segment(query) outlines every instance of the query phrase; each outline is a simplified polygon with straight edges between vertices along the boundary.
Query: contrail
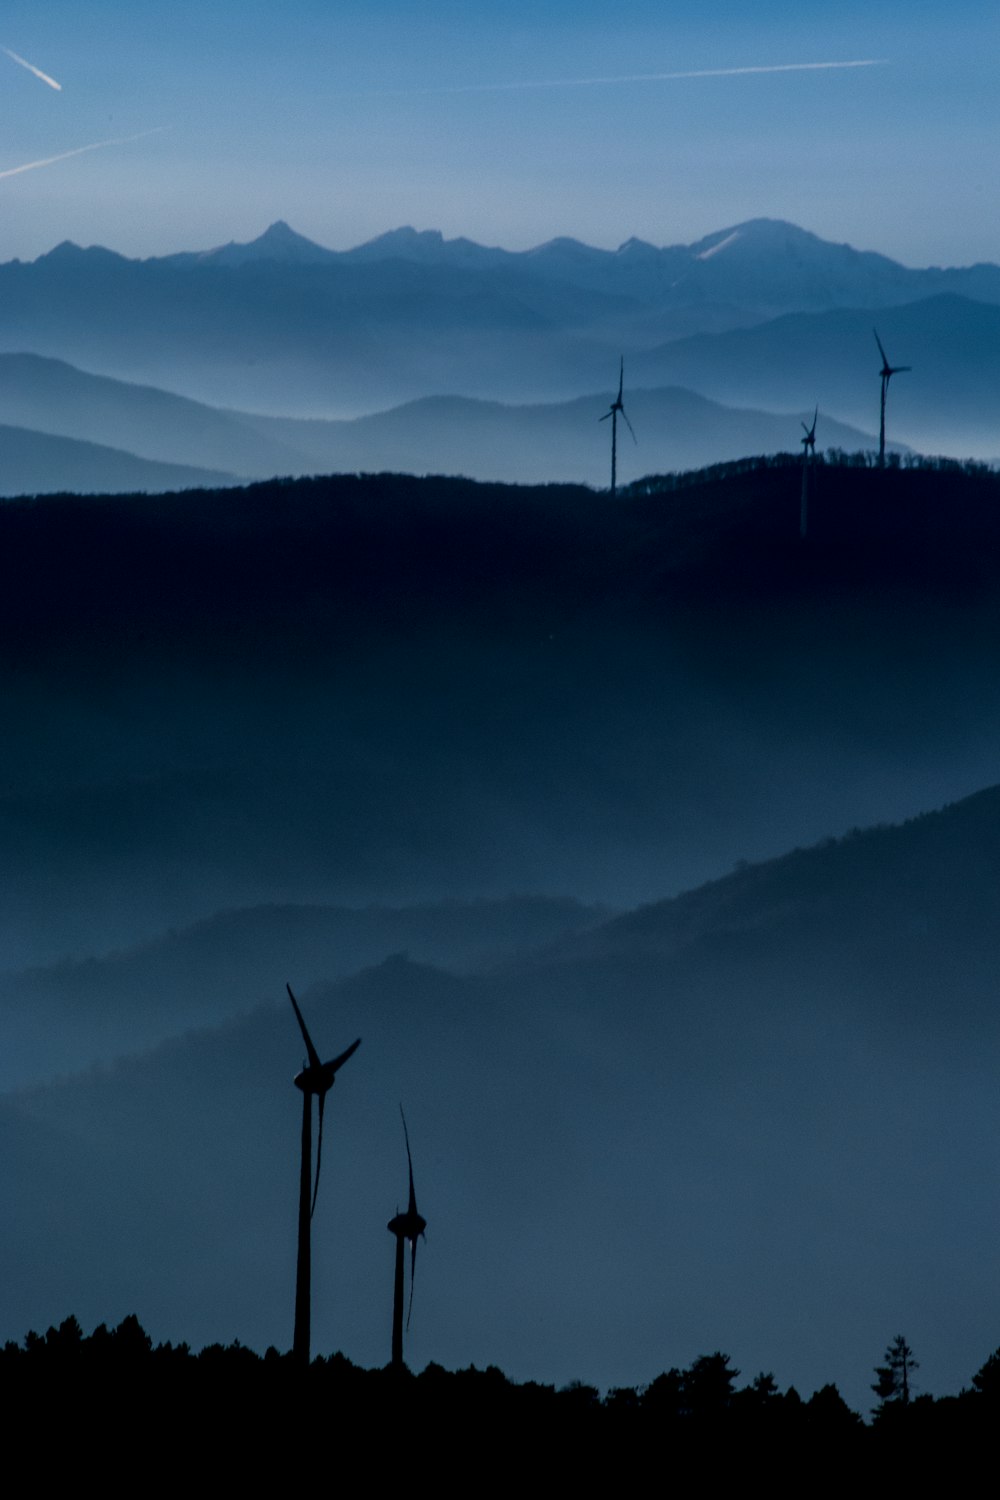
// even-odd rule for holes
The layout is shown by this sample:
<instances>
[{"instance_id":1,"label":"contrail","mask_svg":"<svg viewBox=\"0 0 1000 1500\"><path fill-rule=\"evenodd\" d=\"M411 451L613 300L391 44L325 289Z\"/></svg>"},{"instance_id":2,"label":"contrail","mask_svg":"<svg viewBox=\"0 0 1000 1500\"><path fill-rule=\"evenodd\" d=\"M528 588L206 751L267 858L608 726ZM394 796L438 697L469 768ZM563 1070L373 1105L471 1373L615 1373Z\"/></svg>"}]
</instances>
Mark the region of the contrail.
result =
<instances>
[{"instance_id":1,"label":"contrail","mask_svg":"<svg viewBox=\"0 0 1000 1500\"><path fill-rule=\"evenodd\" d=\"M17 166L0 172L0 180L43 167L89 152L109 146L126 144L170 128L168 125L146 130L134 135L106 140L90 144L46 158Z\"/></svg>"},{"instance_id":2,"label":"contrail","mask_svg":"<svg viewBox=\"0 0 1000 1500\"><path fill-rule=\"evenodd\" d=\"M13 60L56 91L62 91L62 85L9 48L4 47L2 50Z\"/></svg>"},{"instance_id":3,"label":"contrail","mask_svg":"<svg viewBox=\"0 0 1000 1500\"><path fill-rule=\"evenodd\" d=\"M593 77L459 85L425 88L388 90L379 93L404 94L454 94L476 92L495 92L561 88L574 88L755 75L868 68L887 65L888 59L856 59L854 60L793 63Z\"/></svg>"}]
</instances>

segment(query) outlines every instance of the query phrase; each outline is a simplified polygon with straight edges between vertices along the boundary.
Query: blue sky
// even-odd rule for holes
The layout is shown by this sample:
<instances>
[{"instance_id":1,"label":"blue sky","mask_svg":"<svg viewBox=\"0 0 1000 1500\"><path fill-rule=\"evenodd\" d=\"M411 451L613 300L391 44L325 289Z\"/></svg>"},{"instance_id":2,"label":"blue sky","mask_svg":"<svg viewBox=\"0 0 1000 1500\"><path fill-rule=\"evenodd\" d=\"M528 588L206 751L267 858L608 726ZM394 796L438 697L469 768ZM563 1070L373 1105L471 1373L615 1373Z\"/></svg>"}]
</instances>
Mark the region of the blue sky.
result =
<instances>
[{"instance_id":1,"label":"blue sky","mask_svg":"<svg viewBox=\"0 0 1000 1500\"><path fill-rule=\"evenodd\" d=\"M450 0L374 0L366 7L314 0L152 4L8 0L0 42L62 84L59 92L0 53L0 258L35 256L65 237L141 256L253 237L279 216L321 243L343 248L405 223L520 249L564 233L611 248L633 234L659 244L691 240L754 215L787 218L828 238L880 250L915 265L1000 259L1000 205L993 180L1000 111L1000 7L962 0L949 6L924 0L847 0L836 8L810 3L620 3L505 0L488 8ZM870 60L878 66L652 81L647 74ZM85 146L142 135L7 178L2 172Z\"/></svg>"}]
</instances>

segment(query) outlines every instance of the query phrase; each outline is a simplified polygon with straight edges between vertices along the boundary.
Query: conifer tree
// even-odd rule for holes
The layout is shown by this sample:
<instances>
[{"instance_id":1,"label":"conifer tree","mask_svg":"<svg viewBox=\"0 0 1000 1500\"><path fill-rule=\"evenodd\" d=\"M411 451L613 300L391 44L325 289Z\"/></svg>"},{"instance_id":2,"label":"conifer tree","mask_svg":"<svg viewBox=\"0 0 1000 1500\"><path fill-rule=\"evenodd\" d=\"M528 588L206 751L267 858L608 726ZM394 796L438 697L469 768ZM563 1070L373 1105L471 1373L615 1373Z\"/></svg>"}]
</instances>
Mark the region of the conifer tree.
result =
<instances>
[{"instance_id":1,"label":"conifer tree","mask_svg":"<svg viewBox=\"0 0 1000 1500\"><path fill-rule=\"evenodd\" d=\"M881 1406L891 1402L906 1406L910 1402L912 1390L911 1374L919 1365L910 1346L903 1335L898 1335L887 1348L884 1355L885 1365L875 1368L877 1380L871 1387L878 1397Z\"/></svg>"}]
</instances>

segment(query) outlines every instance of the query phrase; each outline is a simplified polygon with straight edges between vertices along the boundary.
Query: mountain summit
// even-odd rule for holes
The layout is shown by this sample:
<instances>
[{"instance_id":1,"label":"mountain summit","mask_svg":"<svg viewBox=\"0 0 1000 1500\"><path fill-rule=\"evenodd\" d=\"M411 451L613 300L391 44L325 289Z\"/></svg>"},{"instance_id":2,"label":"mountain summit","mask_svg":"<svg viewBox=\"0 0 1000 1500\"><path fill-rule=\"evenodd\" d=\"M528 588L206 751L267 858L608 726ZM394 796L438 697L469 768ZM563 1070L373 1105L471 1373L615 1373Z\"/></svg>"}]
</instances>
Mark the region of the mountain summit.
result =
<instances>
[{"instance_id":1,"label":"mountain summit","mask_svg":"<svg viewBox=\"0 0 1000 1500\"><path fill-rule=\"evenodd\" d=\"M334 258L335 253L319 245L294 231L284 219L273 222L257 239L244 243L232 241L204 252L186 253L165 258L173 263L209 263L230 267L265 261L297 265L325 263Z\"/></svg>"}]
</instances>

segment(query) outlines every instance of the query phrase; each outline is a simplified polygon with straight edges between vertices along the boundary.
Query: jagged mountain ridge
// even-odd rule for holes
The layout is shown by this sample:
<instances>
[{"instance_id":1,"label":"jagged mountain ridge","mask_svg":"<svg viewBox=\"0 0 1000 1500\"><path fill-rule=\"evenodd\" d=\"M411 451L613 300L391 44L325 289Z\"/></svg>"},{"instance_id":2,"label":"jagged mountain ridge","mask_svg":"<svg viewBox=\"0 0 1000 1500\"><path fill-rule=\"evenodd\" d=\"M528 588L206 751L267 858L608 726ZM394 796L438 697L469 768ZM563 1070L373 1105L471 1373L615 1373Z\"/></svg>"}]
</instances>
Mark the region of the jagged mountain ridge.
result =
<instances>
[{"instance_id":1,"label":"jagged mountain ridge","mask_svg":"<svg viewBox=\"0 0 1000 1500\"><path fill-rule=\"evenodd\" d=\"M656 246L632 237L614 251L595 248L571 238L557 238L529 250L514 251L482 246L462 237L448 240L438 231L401 227L344 252L331 251L295 233L283 220L272 224L258 239L242 245L231 243L213 250L156 258L168 264L245 264L255 261L325 264L341 259L370 264L397 259L423 264L494 270L504 267L565 282L587 290L613 292L653 304L668 300L740 305L772 317L780 310L889 305L947 292L1000 303L1000 267L986 264L965 268L910 269L878 253L829 242L788 222L761 218L719 230L690 245Z\"/></svg>"},{"instance_id":2,"label":"jagged mountain ridge","mask_svg":"<svg viewBox=\"0 0 1000 1500\"><path fill-rule=\"evenodd\" d=\"M507 252L404 230L345 252L324 251L279 224L249 245L133 262L104 249L62 245L33 262L0 265L0 349L48 355L121 379L159 385L214 404L287 416L357 416L423 396L456 393L483 399L523 403L563 400L603 388L623 352L629 363L668 340L725 332L793 313L856 308L882 319L891 309L944 295L963 298L970 307L1000 303L1000 271L995 267L916 271L876 255L830 245L787 224L753 220L688 247L654 248L631 240L614 253L559 240L531 251ZM836 407L810 377L781 408L796 411L812 398L842 419L858 417ZM739 391L739 405L756 406L752 381ZM685 382L642 379L643 385Z\"/></svg>"}]
</instances>

